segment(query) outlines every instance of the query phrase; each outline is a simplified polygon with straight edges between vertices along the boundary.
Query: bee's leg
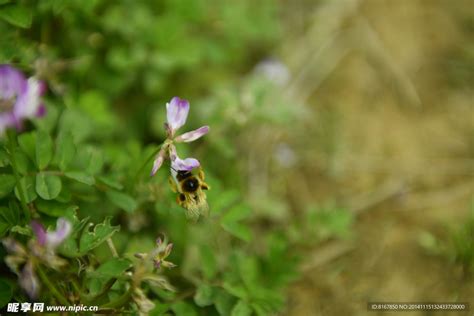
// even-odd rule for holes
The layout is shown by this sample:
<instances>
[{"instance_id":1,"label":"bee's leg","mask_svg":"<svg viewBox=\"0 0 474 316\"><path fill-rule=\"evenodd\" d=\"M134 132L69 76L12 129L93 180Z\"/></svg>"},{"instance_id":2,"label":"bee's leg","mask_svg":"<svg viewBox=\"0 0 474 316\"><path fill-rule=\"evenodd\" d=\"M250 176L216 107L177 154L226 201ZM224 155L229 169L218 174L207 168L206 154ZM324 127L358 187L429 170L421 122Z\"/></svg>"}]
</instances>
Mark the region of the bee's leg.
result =
<instances>
[{"instance_id":1,"label":"bee's leg","mask_svg":"<svg viewBox=\"0 0 474 316\"><path fill-rule=\"evenodd\" d=\"M178 189L174 180L171 176L168 179L169 185L170 183L171 190L175 193L179 192L178 191Z\"/></svg>"},{"instance_id":2,"label":"bee's leg","mask_svg":"<svg viewBox=\"0 0 474 316\"><path fill-rule=\"evenodd\" d=\"M205 174L202 168L199 168L198 177L201 181L204 181L205 179Z\"/></svg>"},{"instance_id":3,"label":"bee's leg","mask_svg":"<svg viewBox=\"0 0 474 316\"><path fill-rule=\"evenodd\" d=\"M198 175L198 178L202 181L201 186L202 189L205 190L209 190L210 188L208 184L204 182L205 178L205 174L203 170L201 169L203 168L200 168L197 177Z\"/></svg>"},{"instance_id":4,"label":"bee's leg","mask_svg":"<svg viewBox=\"0 0 474 316\"><path fill-rule=\"evenodd\" d=\"M177 204L181 206L181 207L185 207L185 203L186 199L184 194L180 193L181 194L178 194L176 198Z\"/></svg>"}]
</instances>

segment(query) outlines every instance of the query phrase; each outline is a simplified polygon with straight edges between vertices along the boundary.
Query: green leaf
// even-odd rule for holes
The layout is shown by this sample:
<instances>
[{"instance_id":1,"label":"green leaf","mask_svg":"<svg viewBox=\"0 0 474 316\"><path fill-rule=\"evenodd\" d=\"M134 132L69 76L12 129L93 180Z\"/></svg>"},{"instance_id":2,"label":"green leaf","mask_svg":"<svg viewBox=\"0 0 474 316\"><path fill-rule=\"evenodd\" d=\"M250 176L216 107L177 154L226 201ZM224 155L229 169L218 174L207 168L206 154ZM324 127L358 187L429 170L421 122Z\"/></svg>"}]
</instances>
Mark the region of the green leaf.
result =
<instances>
[{"instance_id":1,"label":"green leaf","mask_svg":"<svg viewBox=\"0 0 474 316\"><path fill-rule=\"evenodd\" d=\"M220 315L226 316L230 315L232 309L236 302L236 299L225 291L221 289L216 289L216 292L214 302L216 308Z\"/></svg>"},{"instance_id":2,"label":"green leaf","mask_svg":"<svg viewBox=\"0 0 474 316\"><path fill-rule=\"evenodd\" d=\"M247 299L248 297L247 291L242 285L238 284L230 284L232 283L225 281L222 286L226 291L234 296L235 296L242 299Z\"/></svg>"},{"instance_id":3,"label":"green leaf","mask_svg":"<svg viewBox=\"0 0 474 316\"><path fill-rule=\"evenodd\" d=\"M32 232L31 227L27 226L23 226L18 225L14 226L10 229L11 232L20 234L26 236L30 237L32 236Z\"/></svg>"},{"instance_id":4,"label":"green leaf","mask_svg":"<svg viewBox=\"0 0 474 316\"><path fill-rule=\"evenodd\" d=\"M8 303L11 301L13 294L12 288L9 282L8 283L4 278L0 279L0 308L4 307Z\"/></svg>"},{"instance_id":5,"label":"green leaf","mask_svg":"<svg viewBox=\"0 0 474 316\"><path fill-rule=\"evenodd\" d=\"M183 301L175 303L171 306L171 310L176 314L174 315L198 316L198 314L194 308L193 307L193 306Z\"/></svg>"},{"instance_id":6,"label":"green leaf","mask_svg":"<svg viewBox=\"0 0 474 316\"><path fill-rule=\"evenodd\" d=\"M80 239L79 248L80 253L85 253L97 247L116 232L119 231L119 226L110 226L110 217L107 217L103 223L96 225L93 231L89 229L94 225L90 224L89 226L83 233Z\"/></svg>"},{"instance_id":7,"label":"green leaf","mask_svg":"<svg viewBox=\"0 0 474 316\"><path fill-rule=\"evenodd\" d=\"M16 181L15 177L13 175L5 174L0 174L0 198L2 198L10 193L13 189L15 187Z\"/></svg>"},{"instance_id":8,"label":"green leaf","mask_svg":"<svg viewBox=\"0 0 474 316\"><path fill-rule=\"evenodd\" d=\"M165 304L159 301L154 301L155 305L155 307L149 312L149 316L161 316L170 315L166 313L169 309L169 304Z\"/></svg>"},{"instance_id":9,"label":"green leaf","mask_svg":"<svg viewBox=\"0 0 474 316\"><path fill-rule=\"evenodd\" d=\"M77 217L73 216L69 218L73 223L73 228L72 232L68 238L59 246L59 252L63 255L69 257L78 257L82 255L79 251L78 236L82 233L85 226L87 224L88 218L85 218L80 221L78 221Z\"/></svg>"},{"instance_id":10,"label":"green leaf","mask_svg":"<svg viewBox=\"0 0 474 316\"><path fill-rule=\"evenodd\" d=\"M0 167L4 167L9 165L10 164L9 160L9 156L6 150L5 149L0 147Z\"/></svg>"},{"instance_id":11,"label":"green leaf","mask_svg":"<svg viewBox=\"0 0 474 316\"><path fill-rule=\"evenodd\" d=\"M136 201L130 196L124 193L112 190L110 190L106 192L107 197L113 204L122 209L130 213L134 211L137 207L138 206Z\"/></svg>"},{"instance_id":12,"label":"green leaf","mask_svg":"<svg viewBox=\"0 0 474 316\"><path fill-rule=\"evenodd\" d=\"M14 226L18 224L20 220L20 212L16 204L12 203L11 202L10 207L0 207L0 237L1 237L10 229Z\"/></svg>"},{"instance_id":13,"label":"green leaf","mask_svg":"<svg viewBox=\"0 0 474 316\"><path fill-rule=\"evenodd\" d=\"M14 193L18 200L21 201L21 198L19 192L19 187L21 187L22 188L26 203L30 203L31 202L37 198L37 195L35 189L35 184L34 177L32 176L26 176L22 178L21 178L19 182L15 187Z\"/></svg>"},{"instance_id":14,"label":"green leaf","mask_svg":"<svg viewBox=\"0 0 474 316\"><path fill-rule=\"evenodd\" d=\"M118 189L116 190L121 190L123 189L123 185L117 180L115 179L111 176L99 176L98 179L99 181L108 186L111 188Z\"/></svg>"},{"instance_id":15,"label":"green leaf","mask_svg":"<svg viewBox=\"0 0 474 316\"><path fill-rule=\"evenodd\" d=\"M55 217L59 217L63 216L67 214L74 214L74 213L78 208L78 206L74 205L69 205L62 203L61 203L54 201L53 201L40 200L36 202L36 206L39 212L40 212L47 215Z\"/></svg>"},{"instance_id":16,"label":"green leaf","mask_svg":"<svg viewBox=\"0 0 474 316\"><path fill-rule=\"evenodd\" d=\"M79 165L75 165L76 169L85 171L90 174L94 175L100 172L102 168L104 162L103 157L103 153L99 149L94 147L89 146L84 148L77 152L76 158L76 162L78 159Z\"/></svg>"},{"instance_id":17,"label":"green leaf","mask_svg":"<svg viewBox=\"0 0 474 316\"><path fill-rule=\"evenodd\" d=\"M88 276L94 278L100 278L106 281L114 277L119 277L128 269L133 265L130 260L122 258L113 258L108 261L104 263L96 270L88 274Z\"/></svg>"},{"instance_id":18,"label":"green leaf","mask_svg":"<svg viewBox=\"0 0 474 316\"><path fill-rule=\"evenodd\" d=\"M247 242L251 241L252 235L250 229L242 224L234 222L229 222L231 223L220 223L224 230L225 230L236 237L237 237Z\"/></svg>"},{"instance_id":19,"label":"green leaf","mask_svg":"<svg viewBox=\"0 0 474 316\"><path fill-rule=\"evenodd\" d=\"M214 288L209 285L205 284L201 284L197 289L196 293L194 297L194 301L198 306L203 307L208 306L213 304L214 294L215 294L214 289Z\"/></svg>"},{"instance_id":20,"label":"green leaf","mask_svg":"<svg viewBox=\"0 0 474 316\"><path fill-rule=\"evenodd\" d=\"M43 131L38 131L36 138L36 162L39 169L42 170L47 167L51 160L53 156L53 143L51 138L47 132Z\"/></svg>"},{"instance_id":21,"label":"green leaf","mask_svg":"<svg viewBox=\"0 0 474 316\"><path fill-rule=\"evenodd\" d=\"M18 142L19 146L26 155L30 158L32 162L36 161L36 132L32 132L28 133L24 133L18 136Z\"/></svg>"},{"instance_id":22,"label":"green leaf","mask_svg":"<svg viewBox=\"0 0 474 316\"><path fill-rule=\"evenodd\" d=\"M233 310L232 308L231 316L249 316L252 314L252 310L251 306L247 303L241 300L234 306Z\"/></svg>"},{"instance_id":23,"label":"green leaf","mask_svg":"<svg viewBox=\"0 0 474 316\"><path fill-rule=\"evenodd\" d=\"M46 200L51 200L57 197L61 191L62 187L61 179L58 176L50 175L43 173L39 173L36 177L36 191L40 197Z\"/></svg>"},{"instance_id":24,"label":"green leaf","mask_svg":"<svg viewBox=\"0 0 474 316\"><path fill-rule=\"evenodd\" d=\"M84 172L78 171L72 171L64 173L66 174L64 175L69 178L88 185L93 185L95 184L95 180L94 177Z\"/></svg>"},{"instance_id":25,"label":"green leaf","mask_svg":"<svg viewBox=\"0 0 474 316\"><path fill-rule=\"evenodd\" d=\"M29 174L29 170L33 170L33 166L34 167L28 158L27 155L18 148L15 150L14 157L16 162L16 166L19 173L23 175Z\"/></svg>"},{"instance_id":26,"label":"green leaf","mask_svg":"<svg viewBox=\"0 0 474 316\"><path fill-rule=\"evenodd\" d=\"M18 224L20 219L19 209L13 204L9 206L11 207L0 207L0 218L1 218L7 223L8 223L13 226Z\"/></svg>"},{"instance_id":27,"label":"green leaf","mask_svg":"<svg viewBox=\"0 0 474 316\"><path fill-rule=\"evenodd\" d=\"M15 4L8 4L0 7L0 18L13 25L23 28L30 28L32 21L32 14L30 10L23 6Z\"/></svg>"},{"instance_id":28,"label":"green leaf","mask_svg":"<svg viewBox=\"0 0 474 316\"><path fill-rule=\"evenodd\" d=\"M76 149L72 135L70 132L64 132L58 137L57 142L57 146L56 151L55 160L61 170L65 171L71 162L72 162L76 152Z\"/></svg>"}]
</instances>

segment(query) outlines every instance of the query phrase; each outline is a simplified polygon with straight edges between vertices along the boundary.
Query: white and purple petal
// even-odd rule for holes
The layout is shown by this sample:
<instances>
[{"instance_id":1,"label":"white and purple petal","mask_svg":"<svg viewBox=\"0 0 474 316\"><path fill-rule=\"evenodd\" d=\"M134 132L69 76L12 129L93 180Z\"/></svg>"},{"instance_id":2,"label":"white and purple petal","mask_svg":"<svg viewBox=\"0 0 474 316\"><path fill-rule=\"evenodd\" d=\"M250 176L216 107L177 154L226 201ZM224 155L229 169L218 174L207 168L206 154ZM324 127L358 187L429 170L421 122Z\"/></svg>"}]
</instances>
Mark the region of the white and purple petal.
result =
<instances>
[{"instance_id":1,"label":"white and purple petal","mask_svg":"<svg viewBox=\"0 0 474 316\"><path fill-rule=\"evenodd\" d=\"M37 239L38 243L42 246L43 246L46 244L47 238L47 234L45 229L43 225L37 221L35 220L31 222L31 226L34 233Z\"/></svg>"},{"instance_id":2,"label":"white and purple petal","mask_svg":"<svg viewBox=\"0 0 474 316\"><path fill-rule=\"evenodd\" d=\"M58 218L57 223L57 227L55 231L50 232L46 233L46 245L51 248L53 249L60 245L64 240L68 237L72 230L72 225L69 221L64 218Z\"/></svg>"},{"instance_id":3,"label":"white and purple petal","mask_svg":"<svg viewBox=\"0 0 474 316\"><path fill-rule=\"evenodd\" d=\"M161 166L163 164L166 154L165 146L162 146L162 147L159 152L155 158L150 176L154 176Z\"/></svg>"},{"instance_id":4,"label":"white and purple petal","mask_svg":"<svg viewBox=\"0 0 474 316\"><path fill-rule=\"evenodd\" d=\"M25 265L19 277L19 282L20 286L24 289L30 298L30 299L34 299L38 298L39 295L40 285L39 281L34 271L34 269L33 264L29 260Z\"/></svg>"},{"instance_id":5,"label":"white and purple petal","mask_svg":"<svg viewBox=\"0 0 474 316\"><path fill-rule=\"evenodd\" d=\"M183 160L176 156L175 161L174 159L171 163L172 170L173 169L177 171L190 171L200 166L200 164L198 160L194 158L187 158Z\"/></svg>"},{"instance_id":6,"label":"white and purple petal","mask_svg":"<svg viewBox=\"0 0 474 316\"><path fill-rule=\"evenodd\" d=\"M15 98L22 94L26 92L27 86L27 82L24 76L21 72L10 66L5 64L0 66L0 100L10 99Z\"/></svg>"},{"instance_id":7,"label":"white and purple petal","mask_svg":"<svg viewBox=\"0 0 474 316\"><path fill-rule=\"evenodd\" d=\"M176 137L175 141L178 142L191 142L203 136L209 132L209 126L203 126L197 129L183 134L177 137Z\"/></svg>"},{"instance_id":8,"label":"white and purple petal","mask_svg":"<svg viewBox=\"0 0 474 316\"><path fill-rule=\"evenodd\" d=\"M27 87L24 93L18 96L17 101L15 105L14 112L15 117L19 120L29 118L39 117L45 114L45 107L41 101L41 97L44 93L46 89L44 83L33 77L28 79L27 83Z\"/></svg>"},{"instance_id":9,"label":"white and purple petal","mask_svg":"<svg viewBox=\"0 0 474 316\"><path fill-rule=\"evenodd\" d=\"M190 105L188 101L184 99L177 97L173 97L170 102L166 104L167 110L167 122L173 133L185 124L188 114Z\"/></svg>"}]
</instances>

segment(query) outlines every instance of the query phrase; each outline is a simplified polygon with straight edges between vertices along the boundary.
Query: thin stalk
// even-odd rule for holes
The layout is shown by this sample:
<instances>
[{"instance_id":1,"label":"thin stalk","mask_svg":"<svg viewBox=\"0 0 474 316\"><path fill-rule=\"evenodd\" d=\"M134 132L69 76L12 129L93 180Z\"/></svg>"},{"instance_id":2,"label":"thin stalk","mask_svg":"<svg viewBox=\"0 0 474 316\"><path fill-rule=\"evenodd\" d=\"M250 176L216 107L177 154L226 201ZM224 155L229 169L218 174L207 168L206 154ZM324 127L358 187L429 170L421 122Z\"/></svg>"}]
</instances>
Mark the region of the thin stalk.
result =
<instances>
[{"instance_id":1,"label":"thin stalk","mask_svg":"<svg viewBox=\"0 0 474 316\"><path fill-rule=\"evenodd\" d=\"M40 277L42 281L57 300L63 305L68 306L70 305L68 301L50 281L47 276L43 270L40 266L37 266L37 270Z\"/></svg>"},{"instance_id":2,"label":"thin stalk","mask_svg":"<svg viewBox=\"0 0 474 316\"><path fill-rule=\"evenodd\" d=\"M131 296L133 290L133 286L131 286L126 293L125 293L119 297L115 300L105 304L100 307L102 308L116 308L121 307L126 304Z\"/></svg>"},{"instance_id":3,"label":"thin stalk","mask_svg":"<svg viewBox=\"0 0 474 316\"><path fill-rule=\"evenodd\" d=\"M152 152L152 153L142 165L137 172L135 176L133 184L134 182L135 186L141 174L150 161L151 162L154 157L158 154L161 149L163 145L162 143L156 150Z\"/></svg>"},{"instance_id":4,"label":"thin stalk","mask_svg":"<svg viewBox=\"0 0 474 316\"><path fill-rule=\"evenodd\" d=\"M107 240L107 243L110 250L113 256L113 257L118 258L119 256L117 251L115 247L111 238L110 236Z\"/></svg>"}]
</instances>

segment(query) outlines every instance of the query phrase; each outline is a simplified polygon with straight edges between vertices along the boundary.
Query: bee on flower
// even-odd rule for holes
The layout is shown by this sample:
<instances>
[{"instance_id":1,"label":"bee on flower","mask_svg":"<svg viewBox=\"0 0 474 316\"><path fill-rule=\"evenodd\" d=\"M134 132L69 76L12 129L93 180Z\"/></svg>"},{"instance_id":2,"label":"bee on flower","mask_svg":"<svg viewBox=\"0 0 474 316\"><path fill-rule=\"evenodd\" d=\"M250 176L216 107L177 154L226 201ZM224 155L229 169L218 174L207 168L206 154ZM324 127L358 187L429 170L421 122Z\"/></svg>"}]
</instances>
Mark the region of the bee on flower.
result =
<instances>
[{"instance_id":1,"label":"bee on flower","mask_svg":"<svg viewBox=\"0 0 474 316\"><path fill-rule=\"evenodd\" d=\"M40 287L39 281L35 271L39 263L43 264L53 269L58 270L66 264L66 261L56 255L56 248L68 237L72 230L72 224L64 218L57 219L57 226L56 230L47 232L40 222L33 221L31 225L36 238L29 241L26 248L12 237L3 238L2 243L9 254L5 257L5 262L10 269L18 276L20 285L26 292L30 298L34 299L38 298Z\"/></svg>"},{"instance_id":2,"label":"bee on flower","mask_svg":"<svg viewBox=\"0 0 474 316\"><path fill-rule=\"evenodd\" d=\"M169 181L173 192L177 193L177 204L186 209L187 218L196 219L201 215L207 216L209 210L206 197L204 191L210 189L205 180L205 176L198 160L194 158L181 159L178 155L174 143L187 142L191 142L203 136L209 132L209 126L203 126L195 130L176 136L176 131L185 124L189 111L190 106L188 101L175 96L170 102L166 104L167 114L167 120L165 127L167 137L155 159L151 173L154 176L167 157L171 162L171 175Z\"/></svg>"}]
</instances>

